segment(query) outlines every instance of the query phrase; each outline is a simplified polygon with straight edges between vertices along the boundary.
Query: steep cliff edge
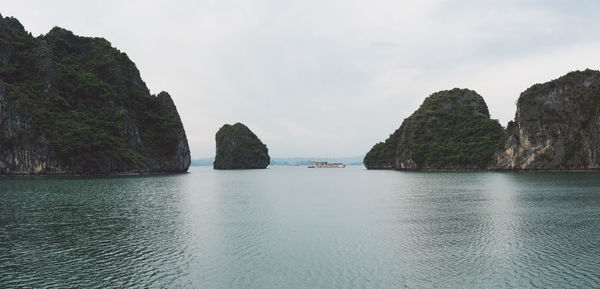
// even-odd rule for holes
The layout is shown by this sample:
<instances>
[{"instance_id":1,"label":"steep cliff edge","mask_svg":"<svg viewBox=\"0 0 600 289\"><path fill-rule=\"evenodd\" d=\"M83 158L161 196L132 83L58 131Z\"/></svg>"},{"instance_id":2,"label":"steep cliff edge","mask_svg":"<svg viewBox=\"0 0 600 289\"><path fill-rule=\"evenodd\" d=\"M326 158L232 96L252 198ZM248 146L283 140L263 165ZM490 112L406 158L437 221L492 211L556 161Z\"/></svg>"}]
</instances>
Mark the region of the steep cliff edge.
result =
<instances>
[{"instance_id":1,"label":"steep cliff edge","mask_svg":"<svg viewBox=\"0 0 600 289\"><path fill-rule=\"evenodd\" d=\"M134 64L127 55L112 47L109 42L101 38L80 37L64 29L55 27L48 34L34 37L24 29L17 19L0 16L0 174L103 174L165 172L186 172L190 164L190 154L185 132L175 105L169 94L163 91L157 95L151 95Z\"/></svg>"},{"instance_id":2,"label":"steep cliff edge","mask_svg":"<svg viewBox=\"0 0 600 289\"><path fill-rule=\"evenodd\" d=\"M509 123L507 129L508 137L503 150L496 155L497 169L600 169L600 71L587 70L572 72L552 81L541 84L536 84L525 91L519 97L514 121Z\"/></svg>"},{"instance_id":3,"label":"steep cliff edge","mask_svg":"<svg viewBox=\"0 0 600 289\"><path fill-rule=\"evenodd\" d=\"M241 123L237 123L233 125L226 124L218 130L215 137L216 143L216 154L214 164L214 169L264 169L269 165L270 161L267 148L251 130Z\"/></svg>"},{"instance_id":4,"label":"steep cliff edge","mask_svg":"<svg viewBox=\"0 0 600 289\"><path fill-rule=\"evenodd\" d=\"M501 146L505 138L504 130L497 120L490 119L488 108L482 97L471 89L455 89L437 92L426 98L420 108L403 121L402 125L384 142L376 144L366 155L363 162L367 169L385 169L410 170L427 169L431 170L480 169L487 168L492 163L494 154Z\"/></svg>"}]
</instances>

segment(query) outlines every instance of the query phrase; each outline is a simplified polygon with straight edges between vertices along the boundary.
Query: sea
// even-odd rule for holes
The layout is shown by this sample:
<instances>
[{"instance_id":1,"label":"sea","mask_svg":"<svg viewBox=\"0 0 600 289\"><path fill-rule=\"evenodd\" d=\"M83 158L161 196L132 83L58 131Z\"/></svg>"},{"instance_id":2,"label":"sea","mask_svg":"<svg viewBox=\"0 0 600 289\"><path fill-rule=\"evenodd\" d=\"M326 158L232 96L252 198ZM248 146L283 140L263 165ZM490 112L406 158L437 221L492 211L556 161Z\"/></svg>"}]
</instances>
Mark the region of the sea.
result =
<instances>
[{"instance_id":1,"label":"sea","mask_svg":"<svg viewBox=\"0 0 600 289\"><path fill-rule=\"evenodd\" d=\"M600 172L411 172L367 170L361 166L332 169L311 169L300 166L272 166L263 170L220 171L207 167L192 167L184 174L113 177L0 177L0 288L385 288L600 288Z\"/></svg>"}]
</instances>

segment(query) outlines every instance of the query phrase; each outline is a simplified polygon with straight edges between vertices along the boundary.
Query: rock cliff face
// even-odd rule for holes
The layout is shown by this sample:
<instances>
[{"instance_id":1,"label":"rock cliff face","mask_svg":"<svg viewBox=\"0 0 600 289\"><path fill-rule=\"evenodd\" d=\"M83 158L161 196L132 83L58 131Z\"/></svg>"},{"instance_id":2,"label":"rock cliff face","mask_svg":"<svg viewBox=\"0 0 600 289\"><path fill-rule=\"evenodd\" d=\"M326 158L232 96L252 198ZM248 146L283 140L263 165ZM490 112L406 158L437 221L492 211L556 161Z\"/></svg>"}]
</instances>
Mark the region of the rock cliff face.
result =
<instances>
[{"instance_id":1,"label":"rock cliff face","mask_svg":"<svg viewBox=\"0 0 600 289\"><path fill-rule=\"evenodd\" d=\"M220 128L216 135L216 154L214 164L214 169L264 169L269 165L270 159L266 145L262 143L258 137L244 125L240 123L232 125L226 124Z\"/></svg>"},{"instance_id":2,"label":"rock cliff face","mask_svg":"<svg viewBox=\"0 0 600 289\"><path fill-rule=\"evenodd\" d=\"M0 174L103 174L165 172L186 172L190 164L190 154L184 129L175 106L168 93L150 94L135 65L125 54L112 47L109 42L101 38L78 37L69 31L55 27L48 34L35 37L26 32L17 19L0 16Z\"/></svg>"},{"instance_id":3,"label":"rock cliff face","mask_svg":"<svg viewBox=\"0 0 600 289\"><path fill-rule=\"evenodd\" d=\"M404 121L400 127L384 142L376 144L366 155L363 162L367 169L381 169L414 170L424 169L433 170L451 170L487 168L493 160L494 153L500 148L505 137L504 130L497 120L490 119L488 108L482 97L474 91L466 89L453 89L435 93L425 99L420 108Z\"/></svg>"},{"instance_id":4,"label":"rock cliff face","mask_svg":"<svg viewBox=\"0 0 600 289\"><path fill-rule=\"evenodd\" d=\"M591 70L572 72L558 79L546 83L534 85L522 93L519 98L514 122L510 122L507 128L508 137L504 147L496 156L496 164L493 168L504 169L600 169L600 72Z\"/></svg>"}]
</instances>

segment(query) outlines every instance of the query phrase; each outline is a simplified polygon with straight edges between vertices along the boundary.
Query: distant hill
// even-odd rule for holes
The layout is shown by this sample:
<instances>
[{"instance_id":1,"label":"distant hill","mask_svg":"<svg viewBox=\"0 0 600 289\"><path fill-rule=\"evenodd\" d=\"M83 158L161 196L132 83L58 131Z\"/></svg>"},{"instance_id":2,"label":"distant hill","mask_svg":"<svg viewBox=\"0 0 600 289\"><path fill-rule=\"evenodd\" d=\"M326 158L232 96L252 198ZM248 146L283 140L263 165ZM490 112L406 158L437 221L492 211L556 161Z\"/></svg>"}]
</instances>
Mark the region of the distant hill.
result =
<instances>
[{"instance_id":1,"label":"distant hill","mask_svg":"<svg viewBox=\"0 0 600 289\"><path fill-rule=\"evenodd\" d=\"M308 157L300 157L278 158L271 158L270 165L289 166L307 166L311 164L311 161L319 161L338 162L342 162L347 165L362 165L363 156L356 156L354 157L328 158ZM200 159L192 159L191 166L213 166L214 158L202 158Z\"/></svg>"},{"instance_id":2,"label":"distant hill","mask_svg":"<svg viewBox=\"0 0 600 289\"><path fill-rule=\"evenodd\" d=\"M193 159L191 161L191 166L213 166L214 158L214 157L212 158Z\"/></svg>"}]
</instances>

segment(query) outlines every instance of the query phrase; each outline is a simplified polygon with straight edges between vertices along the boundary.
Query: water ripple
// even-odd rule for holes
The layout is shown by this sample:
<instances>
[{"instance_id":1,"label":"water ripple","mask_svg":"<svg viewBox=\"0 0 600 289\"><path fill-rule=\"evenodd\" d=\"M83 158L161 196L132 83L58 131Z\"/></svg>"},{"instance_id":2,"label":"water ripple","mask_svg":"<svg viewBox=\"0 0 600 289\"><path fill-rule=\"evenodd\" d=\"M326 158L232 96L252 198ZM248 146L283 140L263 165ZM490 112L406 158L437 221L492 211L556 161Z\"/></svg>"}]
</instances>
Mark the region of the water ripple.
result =
<instances>
[{"instance_id":1,"label":"water ripple","mask_svg":"<svg viewBox=\"0 0 600 289\"><path fill-rule=\"evenodd\" d=\"M429 173L367 171L357 168L319 171L300 168L272 168L267 170L226 172L194 167L191 174L165 176L73 179L65 178L7 178L0 181L0 287L95 288L125 287L218 288L459 288L563 287L598 288L600 284L600 181L594 174Z\"/></svg>"}]
</instances>

